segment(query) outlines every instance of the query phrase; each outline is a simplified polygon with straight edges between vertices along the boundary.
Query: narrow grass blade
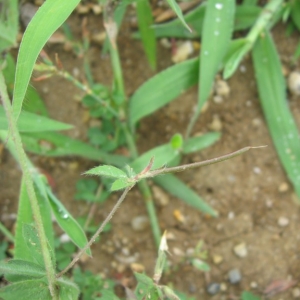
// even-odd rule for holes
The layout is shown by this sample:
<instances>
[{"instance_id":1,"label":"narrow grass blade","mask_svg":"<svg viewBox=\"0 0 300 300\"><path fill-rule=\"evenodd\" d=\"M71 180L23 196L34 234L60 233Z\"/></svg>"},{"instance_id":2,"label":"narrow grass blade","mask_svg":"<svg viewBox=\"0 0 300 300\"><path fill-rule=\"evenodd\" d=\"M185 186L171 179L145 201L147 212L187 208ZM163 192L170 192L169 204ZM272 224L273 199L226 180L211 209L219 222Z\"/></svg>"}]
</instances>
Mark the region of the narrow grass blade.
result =
<instances>
[{"instance_id":1,"label":"narrow grass blade","mask_svg":"<svg viewBox=\"0 0 300 300\"><path fill-rule=\"evenodd\" d=\"M168 2L170 6L176 14L179 19L184 26L191 32L192 32L191 28L188 25L185 21L185 20L180 7L179 6L176 2L175 0L167 0L167 2Z\"/></svg>"},{"instance_id":2,"label":"narrow grass blade","mask_svg":"<svg viewBox=\"0 0 300 300\"><path fill-rule=\"evenodd\" d=\"M16 0L7 0L5 1L1 1L0 18L0 53L1 53L5 50L7 50L14 45L15 45L18 32L18 15L19 17L18 10L18 1ZM0 58L1 62L2 58Z\"/></svg>"},{"instance_id":3,"label":"narrow grass blade","mask_svg":"<svg viewBox=\"0 0 300 300\"><path fill-rule=\"evenodd\" d=\"M47 0L39 9L29 24L23 36L20 47L18 56L15 80L14 94L13 97L13 112L16 119L19 117L22 107L23 102L32 72L34 64L40 52L47 41L54 32L65 21L80 1L81 0L70 0L66 1L56 0Z\"/></svg>"},{"instance_id":4,"label":"narrow grass blade","mask_svg":"<svg viewBox=\"0 0 300 300\"><path fill-rule=\"evenodd\" d=\"M155 34L153 28L151 27L153 24L153 19L152 14L151 7L149 3L149 0L140 0L136 2L136 7L138 23L144 50L148 59L150 65L154 70L156 67L156 43Z\"/></svg>"},{"instance_id":5,"label":"narrow grass blade","mask_svg":"<svg viewBox=\"0 0 300 300\"><path fill-rule=\"evenodd\" d=\"M204 135L191 138L185 141L182 149L184 154L187 154L202 150L210 146L220 139L221 135L219 132L212 132L210 133L204 134Z\"/></svg>"},{"instance_id":6,"label":"narrow grass blade","mask_svg":"<svg viewBox=\"0 0 300 300\"><path fill-rule=\"evenodd\" d=\"M291 2L292 4L291 13L291 17L298 30L300 31L300 1L296 1L296 0Z\"/></svg>"},{"instance_id":7,"label":"narrow grass blade","mask_svg":"<svg viewBox=\"0 0 300 300\"><path fill-rule=\"evenodd\" d=\"M141 86L133 95L130 100L129 107L130 124L133 129L135 124L142 118L152 113L173 100L186 90L197 83L199 59L191 59L178 64L165 70L153 77Z\"/></svg>"},{"instance_id":8,"label":"narrow grass blade","mask_svg":"<svg viewBox=\"0 0 300 300\"><path fill-rule=\"evenodd\" d=\"M260 100L270 133L272 137L276 150L283 167L286 172L288 177L292 183L299 198L300 198L300 143L299 132L288 105L286 98L286 88L284 79L282 73L282 69L277 51L269 32L265 32L264 37L259 38L253 50L253 58L257 83L259 92Z\"/></svg>"},{"instance_id":9,"label":"narrow grass blade","mask_svg":"<svg viewBox=\"0 0 300 300\"><path fill-rule=\"evenodd\" d=\"M204 24L202 35L202 44L200 56L201 61L200 68L199 84L200 90L198 98L198 111L199 111L209 96L215 76L226 53L229 46L232 33L235 9L235 1L231 0L209 0L208 3L205 15Z\"/></svg>"},{"instance_id":10,"label":"narrow grass blade","mask_svg":"<svg viewBox=\"0 0 300 300\"><path fill-rule=\"evenodd\" d=\"M175 176L170 174L167 174L162 176L152 179L159 185L167 191L174 196L179 198L186 203L191 206L201 211L206 214L217 217L218 213L201 198L191 189L185 184Z\"/></svg>"},{"instance_id":11,"label":"narrow grass blade","mask_svg":"<svg viewBox=\"0 0 300 300\"><path fill-rule=\"evenodd\" d=\"M93 160L102 162L106 164L112 164L117 166L122 167L128 162L128 159L120 155L108 154L105 152L91 146L80 141L58 133L52 132L50 133L45 132L41 133L22 134L22 140L27 151L41 155L50 156L55 156L76 155Z\"/></svg>"},{"instance_id":12,"label":"narrow grass blade","mask_svg":"<svg viewBox=\"0 0 300 300\"><path fill-rule=\"evenodd\" d=\"M47 193L52 210L53 214L54 214L58 224L70 238L79 248L83 248L88 242L85 234L81 227L78 223L67 210L64 206L59 200L52 192L49 187L48 189L47 187ZM87 248L86 253L91 256L91 250Z\"/></svg>"},{"instance_id":13,"label":"narrow grass blade","mask_svg":"<svg viewBox=\"0 0 300 300\"><path fill-rule=\"evenodd\" d=\"M260 7L252 5L245 5L243 2L243 5L237 5L236 8L235 19L234 30L244 30L250 28L254 24L262 10Z\"/></svg>"},{"instance_id":14,"label":"narrow grass blade","mask_svg":"<svg viewBox=\"0 0 300 300\"><path fill-rule=\"evenodd\" d=\"M29 112L23 111L20 116L17 124L19 132L29 132L52 131L56 131L72 129L73 127L74 126L64 123L38 115ZM8 126L5 112L2 106L0 106L0 130L7 130Z\"/></svg>"}]
</instances>

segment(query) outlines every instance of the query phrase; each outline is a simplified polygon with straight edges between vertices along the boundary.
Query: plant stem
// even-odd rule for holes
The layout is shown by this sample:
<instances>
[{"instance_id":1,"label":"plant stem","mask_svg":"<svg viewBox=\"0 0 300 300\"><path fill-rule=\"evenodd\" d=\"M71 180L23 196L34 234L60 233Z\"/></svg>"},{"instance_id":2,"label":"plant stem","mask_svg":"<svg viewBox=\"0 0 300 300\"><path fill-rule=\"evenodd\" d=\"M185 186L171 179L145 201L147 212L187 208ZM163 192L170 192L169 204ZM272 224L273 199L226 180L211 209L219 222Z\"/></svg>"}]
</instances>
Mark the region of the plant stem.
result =
<instances>
[{"instance_id":1,"label":"plant stem","mask_svg":"<svg viewBox=\"0 0 300 300\"><path fill-rule=\"evenodd\" d=\"M56 275L56 279L60 277L64 274L71 268L72 268L79 259L84 252L94 243L96 239L101 233L104 229L107 224L111 219L124 200L127 194L134 185L131 186L126 188L121 196L118 200L116 204L110 212L109 214L104 221L90 240L76 255L69 265L63 270Z\"/></svg>"},{"instance_id":2,"label":"plant stem","mask_svg":"<svg viewBox=\"0 0 300 300\"><path fill-rule=\"evenodd\" d=\"M57 291L55 287L55 271L54 267L52 263L51 256L48 246L47 239L43 225L37 198L36 196L32 179L27 163L27 157L23 149L21 138L18 131L15 119L12 112L12 108L8 97L5 83L4 78L1 71L0 74L0 97L2 100L7 117L10 128L10 132L15 145L18 158L22 171L27 191L29 197L36 228L37 230L41 245L41 249L44 260L45 266L49 287L50 292L53 299L58 299Z\"/></svg>"}]
</instances>

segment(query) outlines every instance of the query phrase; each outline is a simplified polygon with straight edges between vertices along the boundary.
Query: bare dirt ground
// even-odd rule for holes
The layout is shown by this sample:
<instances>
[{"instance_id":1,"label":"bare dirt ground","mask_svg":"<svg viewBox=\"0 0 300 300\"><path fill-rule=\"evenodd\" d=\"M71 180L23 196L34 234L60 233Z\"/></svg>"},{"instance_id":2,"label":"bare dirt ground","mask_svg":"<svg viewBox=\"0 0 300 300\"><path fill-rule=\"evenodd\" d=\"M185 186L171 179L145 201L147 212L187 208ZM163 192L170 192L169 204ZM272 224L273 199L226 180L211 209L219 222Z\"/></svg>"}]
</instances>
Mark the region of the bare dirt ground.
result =
<instances>
[{"instance_id":1,"label":"bare dirt ground","mask_svg":"<svg viewBox=\"0 0 300 300\"><path fill-rule=\"evenodd\" d=\"M183 162L191 162L211 158L231 152L246 146L268 145L267 148L254 150L226 162L178 174L180 178L190 186L220 213L218 218L210 218L188 206L175 197L168 196L170 201L164 207L157 201L157 211L161 229L166 230L174 237L169 241L171 269L163 278L164 283L172 283L175 288L197 299L238 299L243 290L250 290L261 297L266 287L275 280L295 280L293 287L275 296L271 299L294 299L298 290L300 273L299 256L300 237L299 230L300 217L299 204L279 162L266 126L260 106L250 56L243 61L244 72L239 70L228 82L231 90L230 96L221 103L210 102L208 108L200 117L193 134L207 132L214 116L218 115L222 125L220 141L213 146L199 153L185 157ZM129 258L134 258L135 262L144 265L148 275L152 275L156 257L156 252L150 228L138 233L132 229L131 220L135 217L147 214L141 195L134 189L113 219L111 231L103 235L100 242L92 247L94 258L81 264L84 268L117 279L127 277L131 280L133 276L130 270ZM177 132L184 134L198 93L196 86L160 111L141 121L137 140L140 153L169 141L170 137ZM83 94L70 83L60 78L52 78L44 82L33 83L43 98L53 118L75 125L75 129L69 132L71 136L86 140L85 111L77 101ZM74 200L75 185L81 173L97 163L71 157L54 159L32 156L36 165L43 168L55 179L57 194L68 209L76 216L86 214L90 208L84 203ZM154 74L147 63L141 44L130 37L130 28L126 25L119 34L119 43L127 93L132 94L135 89ZM20 171L8 152L4 149L0 168L0 197L1 220L13 231L13 221L8 218L17 208ZM109 57L101 55L101 47L92 44L89 55L95 80L109 85L112 77ZM206 274L196 270L181 256L195 247L201 239L204 243L211 271ZM65 52L62 45L48 45L44 48L52 59L57 51L66 70L72 73L79 71L79 79L83 71L81 59L69 52ZM282 59L290 57L293 53L299 38L296 34L287 38L284 27L279 26L272 31ZM94 217L99 224L109 212L118 197L116 193L103 205L98 207ZM158 71L171 65L170 51L158 45ZM68 22L75 33L80 34L81 17L74 13ZM300 127L299 99L290 97L289 104ZM228 271L238 269L243 277L238 284L231 284L228 280ZM211 297L206 291L208 283L221 283L223 290ZM101 21L91 14L88 18L88 28L93 31L102 28ZM247 252L243 258L235 254L234 247L243 243ZM179 210L185 219L184 223L174 218L174 210ZM288 221L285 227L278 223L281 218Z\"/></svg>"}]
</instances>

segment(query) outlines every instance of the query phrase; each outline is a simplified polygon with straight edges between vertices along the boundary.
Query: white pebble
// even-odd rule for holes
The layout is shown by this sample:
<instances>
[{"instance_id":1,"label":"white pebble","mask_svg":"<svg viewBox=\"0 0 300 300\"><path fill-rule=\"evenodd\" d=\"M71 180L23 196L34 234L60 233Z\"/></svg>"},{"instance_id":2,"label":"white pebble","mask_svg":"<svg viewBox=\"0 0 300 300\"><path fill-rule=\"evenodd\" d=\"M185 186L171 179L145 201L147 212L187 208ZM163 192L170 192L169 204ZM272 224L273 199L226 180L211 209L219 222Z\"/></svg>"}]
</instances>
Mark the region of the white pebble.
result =
<instances>
[{"instance_id":1,"label":"white pebble","mask_svg":"<svg viewBox=\"0 0 300 300\"><path fill-rule=\"evenodd\" d=\"M300 94L300 72L294 71L290 73L288 77L288 87L290 92L294 95L299 96Z\"/></svg>"},{"instance_id":2,"label":"white pebble","mask_svg":"<svg viewBox=\"0 0 300 300\"><path fill-rule=\"evenodd\" d=\"M281 227L287 227L285 226L289 225L289 219L285 217L280 217L278 220L278 225Z\"/></svg>"},{"instance_id":3,"label":"white pebble","mask_svg":"<svg viewBox=\"0 0 300 300\"><path fill-rule=\"evenodd\" d=\"M255 174L260 174L261 173L261 169L259 167L255 167L254 166L253 171Z\"/></svg>"},{"instance_id":4,"label":"white pebble","mask_svg":"<svg viewBox=\"0 0 300 300\"><path fill-rule=\"evenodd\" d=\"M146 216L137 216L131 220L131 224L132 228L136 231L142 231L148 227L149 221L148 217Z\"/></svg>"},{"instance_id":5,"label":"white pebble","mask_svg":"<svg viewBox=\"0 0 300 300\"><path fill-rule=\"evenodd\" d=\"M177 49L176 53L172 56L172 60L174 63L178 63L183 61L187 59L189 55L193 53L194 51L193 45L191 41L187 41L183 43L182 43Z\"/></svg>"},{"instance_id":6,"label":"white pebble","mask_svg":"<svg viewBox=\"0 0 300 300\"><path fill-rule=\"evenodd\" d=\"M238 257L243 258L247 256L248 255L248 251L245 243L241 243L237 245L233 248L234 252Z\"/></svg>"},{"instance_id":7,"label":"white pebble","mask_svg":"<svg viewBox=\"0 0 300 300\"><path fill-rule=\"evenodd\" d=\"M217 80L215 84L215 87L216 95L226 97L228 97L230 93L230 88L227 82L223 80Z\"/></svg>"}]
</instances>

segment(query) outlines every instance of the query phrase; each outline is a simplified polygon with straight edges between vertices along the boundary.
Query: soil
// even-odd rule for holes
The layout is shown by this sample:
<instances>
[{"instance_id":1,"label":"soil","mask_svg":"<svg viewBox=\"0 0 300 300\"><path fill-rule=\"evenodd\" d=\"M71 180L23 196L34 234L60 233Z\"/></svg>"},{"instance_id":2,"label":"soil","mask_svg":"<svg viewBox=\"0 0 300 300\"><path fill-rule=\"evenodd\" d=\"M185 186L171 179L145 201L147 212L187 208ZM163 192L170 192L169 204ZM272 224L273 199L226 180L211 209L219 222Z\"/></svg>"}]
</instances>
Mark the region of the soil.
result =
<instances>
[{"instance_id":1,"label":"soil","mask_svg":"<svg viewBox=\"0 0 300 300\"><path fill-rule=\"evenodd\" d=\"M228 81L231 91L229 97L219 104L210 99L208 109L200 116L193 134L208 132L214 116L218 115L222 125L222 137L217 143L205 150L184 158L183 163L208 159L234 151L246 146L269 145L265 148L252 150L238 157L222 163L178 174L181 179L191 187L219 212L219 217L211 218L183 203L180 199L167 195L169 202L164 206L156 203L158 217L161 229L166 230L172 238L168 240L170 255L171 268L163 278L163 283L171 283L178 290L197 299L238 299L244 289L261 296L268 285L276 280L283 280L275 283L273 299L293 299L300 278L299 255L300 240L299 227L300 220L299 203L279 162L268 131L260 105L250 56L242 62L243 67ZM130 223L133 218L147 214L143 199L137 188L133 189L122 206L112 220L112 229L101 237L101 241L92 246L93 258L80 263L83 268L116 279L133 278L129 263L130 259L144 266L147 274L152 275L157 253L149 226L141 232L134 231ZM198 89L194 87L160 111L142 120L138 131L137 144L140 153L167 142L174 133L184 133L191 116ZM42 82L32 83L45 101L51 117L74 125L75 129L66 133L86 141L86 112L78 101L84 95L70 83L60 78L54 77ZM74 200L76 181L81 178L81 173L97 163L74 157L48 158L31 155L32 159L37 166L43 169L55 179L55 192L67 208L76 216L86 215L90 208L89 204ZM131 95L143 82L155 74L148 65L140 42L131 38L131 31L128 16L118 38L127 94ZM1 221L12 231L17 207L21 171L7 150L3 150L0 173ZM95 81L110 85L112 74L109 57L101 55L101 47L93 43L88 53ZM45 48L51 59L57 52L66 70L83 78L83 59L63 50L63 45L48 44ZM278 26L272 31L282 62L293 54L299 39L295 33L287 38L284 26ZM201 239L204 243L211 271L207 273L196 270L182 255L193 250ZM101 223L116 202L118 194L114 194L106 203L98 206L94 216L95 223ZM158 43L158 72L171 65L171 50L164 48ZM74 13L68 21L74 34L80 39L82 17ZM97 16L88 14L88 28L91 32L104 30ZM289 103L296 120L300 126L299 98L290 97ZM243 277L239 284L231 284L228 280L228 271L238 269ZM222 284L224 290L213 296L209 295L206 290L208 285L214 282ZM238 257L234 252L234 247L244 243L247 250L246 257ZM295 279L294 286L280 293L275 289ZM179 210L184 218L184 223L174 216L174 210ZM279 218L288 218L288 226L279 226ZM222 257L222 262L215 263L216 256Z\"/></svg>"}]
</instances>

